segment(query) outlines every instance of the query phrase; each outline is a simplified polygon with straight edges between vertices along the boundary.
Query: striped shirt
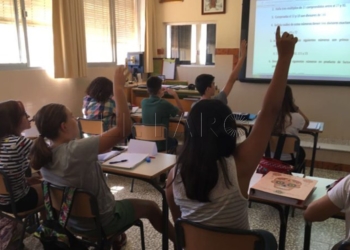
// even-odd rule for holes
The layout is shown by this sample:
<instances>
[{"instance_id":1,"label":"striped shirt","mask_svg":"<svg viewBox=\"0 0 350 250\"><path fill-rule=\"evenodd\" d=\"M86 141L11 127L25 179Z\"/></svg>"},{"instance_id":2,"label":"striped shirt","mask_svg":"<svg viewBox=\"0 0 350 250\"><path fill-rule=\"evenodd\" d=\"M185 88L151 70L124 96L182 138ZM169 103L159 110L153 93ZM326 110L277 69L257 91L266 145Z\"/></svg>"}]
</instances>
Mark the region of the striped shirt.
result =
<instances>
[{"instance_id":1,"label":"striped shirt","mask_svg":"<svg viewBox=\"0 0 350 250\"><path fill-rule=\"evenodd\" d=\"M191 200L187 198L184 186L181 180L180 174L176 175L173 185L174 199L176 204L180 207L181 213L181 217L188 220L210 226L219 227L238 229L249 229L247 199L242 196L238 183L235 162L233 156L225 158L228 170L228 175L232 184L228 189L226 186L221 168L219 168L219 173L217 185L212 189L209 195L210 202L202 202Z\"/></svg>"},{"instance_id":2,"label":"striped shirt","mask_svg":"<svg viewBox=\"0 0 350 250\"><path fill-rule=\"evenodd\" d=\"M26 170L29 168L29 163L28 159L29 151L33 143L32 140L22 136L9 135L4 138L0 141L0 170L4 171L9 178L14 196L15 201L17 201L24 197L29 191L29 186L27 183L25 175ZM0 205L6 205L10 204L10 197L7 195L0 195Z\"/></svg>"},{"instance_id":3,"label":"striped shirt","mask_svg":"<svg viewBox=\"0 0 350 250\"><path fill-rule=\"evenodd\" d=\"M83 114L85 119L89 119L102 120L103 122L103 127L104 131L106 131L111 128L111 127L116 125L115 112L116 106L115 101L111 98L110 98L104 103L97 102L96 100L88 95L83 98Z\"/></svg>"}]
</instances>

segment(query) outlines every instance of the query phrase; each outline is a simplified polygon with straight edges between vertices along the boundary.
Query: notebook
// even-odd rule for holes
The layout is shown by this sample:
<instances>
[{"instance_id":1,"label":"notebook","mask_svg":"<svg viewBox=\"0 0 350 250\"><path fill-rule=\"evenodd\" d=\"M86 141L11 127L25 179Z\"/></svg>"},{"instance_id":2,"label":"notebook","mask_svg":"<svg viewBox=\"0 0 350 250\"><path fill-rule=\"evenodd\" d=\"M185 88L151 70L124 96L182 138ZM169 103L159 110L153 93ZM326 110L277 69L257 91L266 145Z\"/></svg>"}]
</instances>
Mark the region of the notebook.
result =
<instances>
[{"instance_id":1,"label":"notebook","mask_svg":"<svg viewBox=\"0 0 350 250\"><path fill-rule=\"evenodd\" d=\"M104 162L113 157L118 155L122 153L123 152L118 150L114 150L103 154L99 154L98 157L98 161L100 162Z\"/></svg>"},{"instance_id":2,"label":"notebook","mask_svg":"<svg viewBox=\"0 0 350 250\"><path fill-rule=\"evenodd\" d=\"M316 122L310 122L308 127L306 128L309 129L319 129L320 127L320 123Z\"/></svg>"},{"instance_id":3,"label":"notebook","mask_svg":"<svg viewBox=\"0 0 350 250\"><path fill-rule=\"evenodd\" d=\"M138 111L139 107L132 107L131 113L136 113Z\"/></svg>"},{"instance_id":4,"label":"notebook","mask_svg":"<svg viewBox=\"0 0 350 250\"><path fill-rule=\"evenodd\" d=\"M130 169L134 168L145 160L148 156L148 154L136 153L130 153L124 152L126 153L122 153L117 156L114 157L103 163L104 166L106 166L118 168ZM128 160L124 162L118 162L124 160ZM112 162L117 162L115 163Z\"/></svg>"}]
</instances>

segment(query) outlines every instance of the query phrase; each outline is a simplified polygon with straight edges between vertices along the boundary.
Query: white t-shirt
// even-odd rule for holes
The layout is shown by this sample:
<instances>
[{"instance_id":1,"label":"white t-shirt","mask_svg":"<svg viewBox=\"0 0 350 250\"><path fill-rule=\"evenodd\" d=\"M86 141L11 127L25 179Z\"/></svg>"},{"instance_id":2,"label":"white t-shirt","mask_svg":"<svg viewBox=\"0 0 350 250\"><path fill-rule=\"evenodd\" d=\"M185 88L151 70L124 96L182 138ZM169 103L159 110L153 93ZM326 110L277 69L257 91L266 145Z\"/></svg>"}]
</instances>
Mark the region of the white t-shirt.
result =
<instances>
[{"instance_id":1,"label":"white t-shirt","mask_svg":"<svg viewBox=\"0 0 350 250\"><path fill-rule=\"evenodd\" d=\"M285 134L298 136L299 131L303 128L305 124L305 120L303 116L299 113L297 112L293 112L295 113L290 113L291 117L291 122L289 116L286 116L285 123ZM281 158L279 158L283 161L287 161L292 160L292 158L290 154L281 154Z\"/></svg>"},{"instance_id":2,"label":"white t-shirt","mask_svg":"<svg viewBox=\"0 0 350 250\"><path fill-rule=\"evenodd\" d=\"M350 241L350 175L348 175L338 183L328 192L328 196L334 205L343 210L344 210L346 219L346 232L345 241Z\"/></svg>"}]
</instances>

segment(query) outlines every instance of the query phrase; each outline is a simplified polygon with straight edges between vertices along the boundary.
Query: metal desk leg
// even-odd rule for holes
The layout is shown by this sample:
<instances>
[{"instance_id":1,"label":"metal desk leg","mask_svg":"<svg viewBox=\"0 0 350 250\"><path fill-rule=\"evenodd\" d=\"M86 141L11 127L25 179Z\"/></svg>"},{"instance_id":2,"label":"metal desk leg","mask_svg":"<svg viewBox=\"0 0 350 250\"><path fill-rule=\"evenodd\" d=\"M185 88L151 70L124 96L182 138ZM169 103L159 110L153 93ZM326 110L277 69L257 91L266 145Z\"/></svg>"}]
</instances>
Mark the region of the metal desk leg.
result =
<instances>
[{"instance_id":1,"label":"metal desk leg","mask_svg":"<svg viewBox=\"0 0 350 250\"><path fill-rule=\"evenodd\" d=\"M314 167L315 161L316 153L318 138L318 133L312 133L312 134L314 138L314 143L313 145L312 156L310 170L310 176L313 176Z\"/></svg>"},{"instance_id":2,"label":"metal desk leg","mask_svg":"<svg viewBox=\"0 0 350 250\"><path fill-rule=\"evenodd\" d=\"M146 181L148 182L156 189L161 193L162 197L162 201L163 219L163 224L162 243L162 250L167 250L169 249L168 242L169 237L168 236L168 232L169 222L168 224L169 216L168 205L166 199L165 190L159 186L156 182L152 181Z\"/></svg>"},{"instance_id":3,"label":"metal desk leg","mask_svg":"<svg viewBox=\"0 0 350 250\"><path fill-rule=\"evenodd\" d=\"M312 223L310 222L306 222L305 220L304 240L304 248L302 249L307 250L311 249L310 248L310 244L311 236Z\"/></svg>"}]
</instances>

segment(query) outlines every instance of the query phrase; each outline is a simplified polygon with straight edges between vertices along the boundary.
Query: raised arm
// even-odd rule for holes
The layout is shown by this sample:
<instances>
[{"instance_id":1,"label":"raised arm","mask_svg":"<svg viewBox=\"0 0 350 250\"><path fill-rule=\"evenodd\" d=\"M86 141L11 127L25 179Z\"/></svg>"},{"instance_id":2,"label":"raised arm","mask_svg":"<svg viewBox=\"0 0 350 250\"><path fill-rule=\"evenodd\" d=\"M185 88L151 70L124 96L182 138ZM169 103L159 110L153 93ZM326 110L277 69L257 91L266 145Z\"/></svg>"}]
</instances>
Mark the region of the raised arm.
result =
<instances>
[{"instance_id":1,"label":"raised arm","mask_svg":"<svg viewBox=\"0 0 350 250\"><path fill-rule=\"evenodd\" d=\"M240 71L246 58L247 52L247 44L246 40L242 40L241 42L240 49L240 57L235 67L231 73L227 82L222 91L228 96L230 93L232 89L234 84L238 78L239 74Z\"/></svg>"},{"instance_id":2,"label":"raised arm","mask_svg":"<svg viewBox=\"0 0 350 250\"><path fill-rule=\"evenodd\" d=\"M110 129L104 133L100 136L99 153L103 153L109 150L119 142L131 133L131 123L130 112L127 103L123 88L124 88L126 76L125 75L125 70L124 66L118 66L115 70L114 80L113 87L114 96L116 103L116 108L117 122L116 126Z\"/></svg>"},{"instance_id":3,"label":"raised arm","mask_svg":"<svg viewBox=\"0 0 350 250\"><path fill-rule=\"evenodd\" d=\"M181 115L184 111L184 110L181 103L179 98L175 90L169 88L165 90L167 91L167 93L172 96L173 96L176 102L178 109L179 107L179 113L177 114Z\"/></svg>"},{"instance_id":4,"label":"raised arm","mask_svg":"<svg viewBox=\"0 0 350 250\"><path fill-rule=\"evenodd\" d=\"M292 35L285 32L281 38L279 26L276 31L276 45L278 52L278 59L273 76L264 99L262 108L256 121L251 133L247 139L236 148L234 155L237 166L237 171L242 194L246 194L248 189L250 179L258 164L265 150L273 129L284 96L290 63L294 53L294 49L297 39Z\"/></svg>"}]
</instances>

